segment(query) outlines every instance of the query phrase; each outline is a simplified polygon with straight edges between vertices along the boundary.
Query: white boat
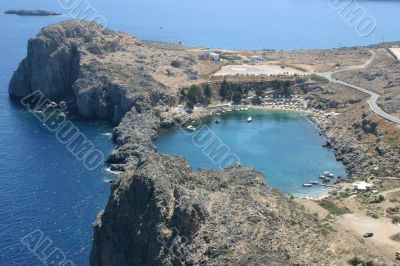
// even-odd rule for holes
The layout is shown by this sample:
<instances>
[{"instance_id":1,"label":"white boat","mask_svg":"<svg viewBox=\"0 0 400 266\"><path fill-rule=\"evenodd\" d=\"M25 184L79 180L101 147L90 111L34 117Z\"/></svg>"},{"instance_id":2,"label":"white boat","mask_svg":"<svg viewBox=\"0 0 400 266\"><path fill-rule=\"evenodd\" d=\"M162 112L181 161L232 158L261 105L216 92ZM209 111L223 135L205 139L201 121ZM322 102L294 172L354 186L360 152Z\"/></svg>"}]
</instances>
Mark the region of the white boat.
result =
<instances>
[{"instance_id":1,"label":"white boat","mask_svg":"<svg viewBox=\"0 0 400 266\"><path fill-rule=\"evenodd\" d=\"M187 130L192 131L196 131L196 128L194 126L190 125L188 127L187 125Z\"/></svg>"},{"instance_id":2,"label":"white boat","mask_svg":"<svg viewBox=\"0 0 400 266\"><path fill-rule=\"evenodd\" d=\"M335 177L334 176L333 174L327 171L325 171L324 174L324 176L331 178Z\"/></svg>"},{"instance_id":3,"label":"white boat","mask_svg":"<svg viewBox=\"0 0 400 266\"><path fill-rule=\"evenodd\" d=\"M248 123L252 122L252 117L250 117L252 116L248 117L247 121Z\"/></svg>"},{"instance_id":4,"label":"white boat","mask_svg":"<svg viewBox=\"0 0 400 266\"><path fill-rule=\"evenodd\" d=\"M317 181L310 181L309 183L313 185L317 185L320 183Z\"/></svg>"},{"instance_id":5,"label":"white boat","mask_svg":"<svg viewBox=\"0 0 400 266\"><path fill-rule=\"evenodd\" d=\"M312 187L313 185L309 183L305 183L304 182L303 187Z\"/></svg>"}]
</instances>

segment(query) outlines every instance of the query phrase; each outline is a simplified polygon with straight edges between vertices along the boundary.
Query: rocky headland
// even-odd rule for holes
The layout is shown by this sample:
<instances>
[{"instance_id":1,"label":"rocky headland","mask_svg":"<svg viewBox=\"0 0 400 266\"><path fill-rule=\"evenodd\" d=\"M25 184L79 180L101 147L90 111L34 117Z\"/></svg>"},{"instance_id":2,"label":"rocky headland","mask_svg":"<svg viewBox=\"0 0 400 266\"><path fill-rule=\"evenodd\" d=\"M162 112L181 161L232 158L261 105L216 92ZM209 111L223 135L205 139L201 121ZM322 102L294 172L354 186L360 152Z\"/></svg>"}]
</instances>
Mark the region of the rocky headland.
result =
<instances>
[{"instance_id":1,"label":"rocky headland","mask_svg":"<svg viewBox=\"0 0 400 266\"><path fill-rule=\"evenodd\" d=\"M115 122L113 140L117 146L107 160L114 170L123 172L112 185L111 194L106 207L98 216L94 224L94 237L90 261L91 265L346 265L347 261L357 255L372 260L382 258L373 250L369 249L358 239L336 231L330 225L329 220L314 215L292 199L267 186L262 175L254 169L239 165L234 165L218 171L201 169L193 170L183 158L158 153L153 142L161 128L181 125L192 120L210 115L207 111L200 114L173 114L170 110L182 101L181 88L195 85L211 87L211 99L219 99L213 87L220 88L222 84L209 82L209 75L220 67L208 59L204 50L166 44L141 41L127 34L104 29L94 23L79 21L67 21L62 23L48 26L34 38L29 40L27 57L23 60L11 80L9 90L10 98L19 99L38 89L54 102L65 102L69 113L88 119L101 119ZM375 123L376 117L366 112L360 123L353 119L355 112L346 115L346 124L342 124L343 117L317 121L338 153L351 169L363 160L362 167L355 168L354 173L363 174L364 165L372 167L369 143L365 144L362 139L369 138L378 146L385 133ZM341 88L333 89L326 84L319 86L304 86L298 92L309 98L312 107L323 109L340 108L352 110L354 104L360 109L366 96L354 95L351 100L335 101L331 97ZM346 59L349 63L361 60L365 55L365 49L347 51L356 56ZM346 51L326 51L339 57L345 55ZM321 51L312 51L309 56L319 56ZM367 150L355 150L355 144ZM320 59L325 68L328 60ZM349 126L352 138L347 140ZM381 150L384 156L391 156ZM253 88L256 83L250 83Z\"/></svg>"},{"instance_id":2,"label":"rocky headland","mask_svg":"<svg viewBox=\"0 0 400 266\"><path fill-rule=\"evenodd\" d=\"M55 12L43 10L31 10L23 9L21 10L8 10L3 13L8 14L12 14L22 16L56 16L61 15L63 14Z\"/></svg>"}]
</instances>

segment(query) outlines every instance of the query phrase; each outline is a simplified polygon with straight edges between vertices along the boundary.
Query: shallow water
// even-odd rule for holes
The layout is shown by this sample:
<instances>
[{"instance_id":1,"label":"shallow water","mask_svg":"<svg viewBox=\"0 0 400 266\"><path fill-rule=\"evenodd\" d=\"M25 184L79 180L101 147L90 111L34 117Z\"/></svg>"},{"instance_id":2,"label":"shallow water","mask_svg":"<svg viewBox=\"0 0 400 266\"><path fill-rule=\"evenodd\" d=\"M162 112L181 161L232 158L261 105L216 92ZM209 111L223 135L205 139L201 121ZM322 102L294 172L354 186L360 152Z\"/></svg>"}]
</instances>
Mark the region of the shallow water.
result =
<instances>
[{"instance_id":1,"label":"shallow water","mask_svg":"<svg viewBox=\"0 0 400 266\"><path fill-rule=\"evenodd\" d=\"M225 154L235 154L239 159L240 163L254 167L266 176L266 180L269 185L289 194L311 196L328 191L320 186L315 186L311 188L303 188L303 183L312 180L320 181L318 177L326 171L330 171L337 176L346 176L345 168L341 162L336 161L333 151L322 146L325 141L324 137L320 136L318 130L307 117L299 113L279 111L251 110L244 112L226 113L219 117L220 124L212 122L207 125L208 131L202 129L197 133L188 134L188 130L176 129L165 132L155 141L157 148L162 152L181 155L187 159L193 168L210 168L217 169L224 164L223 155L217 157L211 151L218 145L212 146L206 145L208 139L211 143L211 138L204 137L209 134L214 134L215 139L219 139L219 145L225 145L230 149ZM247 116L252 116L253 122L247 123Z\"/></svg>"}]
</instances>

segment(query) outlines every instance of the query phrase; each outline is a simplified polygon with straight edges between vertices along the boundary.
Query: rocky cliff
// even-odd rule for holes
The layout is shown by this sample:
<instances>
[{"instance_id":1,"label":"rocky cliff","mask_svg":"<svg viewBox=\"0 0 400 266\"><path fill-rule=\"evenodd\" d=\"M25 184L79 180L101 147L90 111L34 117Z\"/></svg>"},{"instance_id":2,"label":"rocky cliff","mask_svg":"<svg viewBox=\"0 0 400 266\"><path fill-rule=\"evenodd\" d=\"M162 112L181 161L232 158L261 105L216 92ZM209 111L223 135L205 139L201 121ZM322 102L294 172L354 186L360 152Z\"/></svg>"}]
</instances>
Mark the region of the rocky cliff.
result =
<instances>
[{"instance_id":1,"label":"rocky cliff","mask_svg":"<svg viewBox=\"0 0 400 266\"><path fill-rule=\"evenodd\" d=\"M112 185L112 190L107 206L98 216L94 225L94 236L90 265L333 265L341 265L360 248L355 244L350 250L331 240L334 232L327 222L309 213L289 198L266 186L263 176L254 169L236 165L218 171L204 170L193 171L183 158L159 154L151 141L156 137L162 122L155 106L167 106L174 103L177 87L201 80L201 69L208 63L186 48L145 43L123 33L104 30L88 22L68 21L46 27L33 39L29 41L27 58L23 60L11 80L9 92L11 97L20 98L36 90L40 90L53 101L66 101L69 108L83 117L106 119L119 123L114 130L113 138L117 146L108 159L114 169L124 171Z\"/></svg>"},{"instance_id":2,"label":"rocky cliff","mask_svg":"<svg viewBox=\"0 0 400 266\"><path fill-rule=\"evenodd\" d=\"M164 102L169 103L174 96L173 89L177 83L183 84L193 82L193 73L198 73L198 61L196 55L178 47L161 48L156 45L142 42L127 34L105 30L93 23L77 21L67 21L60 24L51 25L42 30L35 38L29 40L27 57L21 62L10 83L9 90L10 97L21 98L36 90L42 91L46 97L54 101L66 100L70 109L87 118L98 118L112 120L118 123L125 113L129 111L134 107L139 112L150 109L153 105ZM184 62L178 66L172 68L173 62ZM174 69L167 72L168 67Z\"/></svg>"},{"instance_id":3,"label":"rocky cliff","mask_svg":"<svg viewBox=\"0 0 400 266\"><path fill-rule=\"evenodd\" d=\"M260 265L317 264L326 261L328 247L323 232L329 233L329 228L324 226L323 222L308 214L291 200L266 186L262 175L253 169L236 165L220 171L203 170L193 171L182 158L154 153L147 153L139 156L136 170L124 173L113 186L113 191L108 204L95 223L95 232L91 260L91 265Z\"/></svg>"}]
</instances>

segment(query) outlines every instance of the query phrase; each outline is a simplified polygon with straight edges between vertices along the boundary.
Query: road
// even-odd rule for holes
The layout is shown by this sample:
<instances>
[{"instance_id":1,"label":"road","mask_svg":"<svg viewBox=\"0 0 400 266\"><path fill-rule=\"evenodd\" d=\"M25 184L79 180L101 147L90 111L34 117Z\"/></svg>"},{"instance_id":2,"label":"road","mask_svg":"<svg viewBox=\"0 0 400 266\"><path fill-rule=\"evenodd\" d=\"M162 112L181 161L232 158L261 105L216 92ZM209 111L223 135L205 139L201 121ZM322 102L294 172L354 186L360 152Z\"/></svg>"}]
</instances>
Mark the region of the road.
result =
<instances>
[{"instance_id":1,"label":"road","mask_svg":"<svg viewBox=\"0 0 400 266\"><path fill-rule=\"evenodd\" d=\"M389 114L384 111L378 106L377 101L380 97L380 95L365 88L351 84L347 82L332 78L335 73L347 71L367 68L373 60L375 56L375 52L371 50L372 56L368 61L362 65L349 67L332 72L326 72L317 74L324 77L330 81L359 91L370 96L368 103L372 111L383 118L392 122L396 124L400 125L400 119L394 116Z\"/></svg>"}]
</instances>

